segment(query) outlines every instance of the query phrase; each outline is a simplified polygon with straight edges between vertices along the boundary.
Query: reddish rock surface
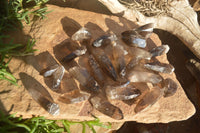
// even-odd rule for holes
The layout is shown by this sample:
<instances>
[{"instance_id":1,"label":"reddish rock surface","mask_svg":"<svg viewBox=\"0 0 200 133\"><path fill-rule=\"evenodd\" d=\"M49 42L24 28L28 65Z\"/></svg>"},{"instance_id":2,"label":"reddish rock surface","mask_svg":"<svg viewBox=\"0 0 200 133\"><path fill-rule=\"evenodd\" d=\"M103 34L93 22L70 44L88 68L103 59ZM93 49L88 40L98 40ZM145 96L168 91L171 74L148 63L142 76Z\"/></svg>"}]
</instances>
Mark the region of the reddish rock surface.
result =
<instances>
[{"instance_id":1,"label":"reddish rock surface","mask_svg":"<svg viewBox=\"0 0 200 133\"><path fill-rule=\"evenodd\" d=\"M54 6L49 6L49 10L53 10L53 12L47 15L48 19L47 19L33 23L30 27L25 27L24 34L28 34L37 40L35 48L38 49L34 56L30 56L22 58L16 58L12 60L9 67L14 76L21 80L17 83L21 86L17 87L1 81L1 89L6 93L0 93L1 107L2 108L10 113L14 113L17 112L17 115L21 115L25 118L33 117L31 115L39 115L51 119L64 119L89 120L93 119L90 114L92 113L104 122L115 122L134 121L146 123L153 123L160 122L165 123L175 121L185 120L192 116L195 112L195 108L194 107L185 94L174 73L171 75L163 74L162 76L165 78L169 77L178 83L179 87L175 95L168 98L162 98L150 108L140 113L136 114L134 112L135 104L129 105L121 101L110 101L121 109L124 115L124 119L119 121L112 119L93 109L92 108L88 101L75 104L65 104L58 101L58 97L60 94L54 92L49 89L43 77L39 73L42 69L54 64L60 60L63 54L67 54L66 47L70 41L69 37L82 26L84 26L89 29L95 38L104 34L111 32L115 33L117 35L126 30L135 27L136 25L122 18L94 13L90 12L67 8L61 8ZM19 75L23 72L30 76L47 89L53 98L60 106L60 115L56 116L53 116L47 113L39 104L34 101L27 91L27 88L23 87L22 80L31 86L36 85L35 81ZM148 46L151 47L161 45L161 41L156 34L153 34L148 41ZM158 58L160 62L168 63L166 56L166 54Z\"/></svg>"}]
</instances>

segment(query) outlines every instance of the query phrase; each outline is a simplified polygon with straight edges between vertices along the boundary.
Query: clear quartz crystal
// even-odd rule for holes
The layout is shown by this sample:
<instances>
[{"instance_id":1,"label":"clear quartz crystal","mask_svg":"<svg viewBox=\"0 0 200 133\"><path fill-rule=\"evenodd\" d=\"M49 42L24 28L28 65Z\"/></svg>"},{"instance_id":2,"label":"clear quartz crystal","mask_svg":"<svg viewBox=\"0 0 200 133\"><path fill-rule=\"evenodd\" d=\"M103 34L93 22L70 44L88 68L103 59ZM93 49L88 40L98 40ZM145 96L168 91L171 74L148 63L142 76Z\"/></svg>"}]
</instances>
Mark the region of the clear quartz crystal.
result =
<instances>
[{"instance_id":1,"label":"clear quartz crystal","mask_svg":"<svg viewBox=\"0 0 200 133\"><path fill-rule=\"evenodd\" d=\"M144 48L146 47L146 41L145 37L140 36L136 31L130 30L128 31L126 31L121 34L122 35L122 39L127 45L132 46Z\"/></svg>"},{"instance_id":2,"label":"clear quartz crystal","mask_svg":"<svg viewBox=\"0 0 200 133\"><path fill-rule=\"evenodd\" d=\"M58 115L60 110L58 104L56 104L48 91L37 81L31 77L27 75L26 78L26 80L32 80L33 84L31 85L30 85L23 81L24 86L26 87L29 93L35 101L49 113L53 115Z\"/></svg>"},{"instance_id":3,"label":"clear quartz crystal","mask_svg":"<svg viewBox=\"0 0 200 133\"><path fill-rule=\"evenodd\" d=\"M78 89L71 91L67 93L64 93L64 94L60 96L58 100L64 103L69 104L77 103L87 100L89 98L89 94L85 93L81 93Z\"/></svg>"},{"instance_id":4,"label":"clear quartz crystal","mask_svg":"<svg viewBox=\"0 0 200 133\"><path fill-rule=\"evenodd\" d=\"M55 65L47 67L47 68L42 70L40 73L40 75L44 75L42 76L47 77L54 75L52 74L58 69L59 65L57 64L55 64Z\"/></svg>"},{"instance_id":5,"label":"clear quartz crystal","mask_svg":"<svg viewBox=\"0 0 200 133\"><path fill-rule=\"evenodd\" d=\"M132 84L129 84L125 83L125 85L117 86L113 87L115 86L107 86L106 89L106 94L109 99L124 100L129 100L137 97L141 94L140 90L136 88L137 87Z\"/></svg>"},{"instance_id":6,"label":"clear quartz crystal","mask_svg":"<svg viewBox=\"0 0 200 133\"><path fill-rule=\"evenodd\" d=\"M93 56L94 55L89 55L89 57L88 61L92 71L94 74L94 76L98 82L103 83L105 79L105 78L101 69L99 65Z\"/></svg>"},{"instance_id":7,"label":"clear quartz crystal","mask_svg":"<svg viewBox=\"0 0 200 133\"><path fill-rule=\"evenodd\" d=\"M140 59L134 57L134 58L131 59L127 65L127 69L129 69L129 70L136 66L137 65L138 65Z\"/></svg>"},{"instance_id":8,"label":"clear quartz crystal","mask_svg":"<svg viewBox=\"0 0 200 133\"><path fill-rule=\"evenodd\" d=\"M78 56L84 55L86 52L87 51L86 46L83 46L78 49L73 52Z\"/></svg>"},{"instance_id":9,"label":"clear quartz crystal","mask_svg":"<svg viewBox=\"0 0 200 133\"><path fill-rule=\"evenodd\" d=\"M78 31L73 34L71 38L73 39L71 40L77 41L81 41L86 40L91 38L91 34L88 30L87 28L83 27L82 28L78 30Z\"/></svg>"},{"instance_id":10,"label":"clear quartz crystal","mask_svg":"<svg viewBox=\"0 0 200 133\"><path fill-rule=\"evenodd\" d=\"M156 86L153 88L142 97L137 104L134 110L135 112L136 113L137 113L145 109L146 109L151 106L159 100L157 99L160 99L163 95L163 89L162 89L157 86Z\"/></svg>"},{"instance_id":11,"label":"clear quartz crystal","mask_svg":"<svg viewBox=\"0 0 200 133\"><path fill-rule=\"evenodd\" d=\"M89 73L90 72L86 71L88 70L82 67L75 66L75 67L69 69L69 73L77 80L78 80L81 85L87 89L91 90L89 91L93 91L95 92L99 91L99 87L100 88L98 84L95 80Z\"/></svg>"},{"instance_id":12,"label":"clear quartz crystal","mask_svg":"<svg viewBox=\"0 0 200 133\"><path fill-rule=\"evenodd\" d=\"M116 45L116 41L117 39L116 35L112 34L114 35L106 36L105 35L100 37L93 42L92 44L94 47L98 47L106 45L108 45L112 44L113 46Z\"/></svg>"},{"instance_id":13,"label":"clear quartz crystal","mask_svg":"<svg viewBox=\"0 0 200 133\"><path fill-rule=\"evenodd\" d=\"M172 74L173 70L174 72L174 67L170 64L161 63L157 62L156 63L154 62L155 63L150 63L144 64L144 67L147 69L152 70L158 72Z\"/></svg>"},{"instance_id":14,"label":"clear quartz crystal","mask_svg":"<svg viewBox=\"0 0 200 133\"><path fill-rule=\"evenodd\" d=\"M52 98L45 97L44 95L39 92L36 91L38 90L31 90L31 94L34 100L40 104L47 112L53 115L58 115L59 113L59 109L60 111L58 104L54 103L52 99Z\"/></svg>"},{"instance_id":15,"label":"clear quartz crystal","mask_svg":"<svg viewBox=\"0 0 200 133\"><path fill-rule=\"evenodd\" d=\"M153 84L157 84L162 81L162 77L159 75L149 72L138 71L134 70L135 71L131 71L128 75L128 80L129 78L130 82L148 82Z\"/></svg>"},{"instance_id":16,"label":"clear quartz crystal","mask_svg":"<svg viewBox=\"0 0 200 133\"><path fill-rule=\"evenodd\" d=\"M147 47L146 46L146 39L149 38L153 31L153 25L154 24L150 23L139 27L135 29L122 32L122 39L127 45L132 46L143 48Z\"/></svg>"},{"instance_id":17,"label":"clear quartz crystal","mask_svg":"<svg viewBox=\"0 0 200 133\"><path fill-rule=\"evenodd\" d=\"M55 103L51 103L47 105L47 110L50 114L55 115L59 115L60 113L59 105Z\"/></svg>"},{"instance_id":18,"label":"clear quartz crystal","mask_svg":"<svg viewBox=\"0 0 200 133\"><path fill-rule=\"evenodd\" d=\"M51 89L53 90L57 90L59 88L60 84L65 72L65 68L62 66L57 64L52 66L51 66L43 70L39 73L41 74L45 77L47 77L52 76L53 80L52 86Z\"/></svg>"},{"instance_id":19,"label":"clear quartz crystal","mask_svg":"<svg viewBox=\"0 0 200 133\"><path fill-rule=\"evenodd\" d=\"M154 24L153 23L150 23L146 24L137 28L137 29L134 30L143 37L147 38L151 37L150 36L153 32Z\"/></svg>"},{"instance_id":20,"label":"clear quartz crystal","mask_svg":"<svg viewBox=\"0 0 200 133\"><path fill-rule=\"evenodd\" d=\"M76 58L77 57L78 57L85 54L87 50L85 46L83 46L79 48L66 56L61 60L64 62L69 62Z\"/></svg>"},{"instance_id":21,"label":"clear quartz crystal","mask_svg":"<svg viewBox=\"0 0 200 133\"><path fill-rule=\"evenodd\" d=\"M53 85L52 89L57 89L59 87L64 75L65 69L63 66L59 66L55 72L53 74Z\"/></svg>"},{"instance_id":22,"label":"clear quartz crystal","mask_svg":"<svg viewBox=\"0 0 200 133\"><path fill-rule=\"evenodd\" d=\"M120 76L121 77L123 78L126 74L126 66L125 55L126 53L124 49L121 45L117 44L113 47L113 55L115 62L116 65L115 65Z\"/></svg>"},{"instance_id":23,"label":"clear quartz crystal","mask_svg":"<svg viewBox=\"0 0 200 133\"><path fill-rule=\"evenodd\" d=\"M162 45L157 47L156 47L151 50L150 51L151 55L152 53L152 57L161 56L159 55L167 54L169 50L170 49L168 45Z\"/></svg>"},{"instance_id":24,"label":"clear quartz crystal","mask_svg":"<svg viewBox=\"0 0 200 133\"><path fill-rule=\"evenodd\" d=\"M137 37L133 40L133 44L136 44L134 45L141 48L145 48L146 46L146 39Z\"/></svg>"},{"instance_id":25,"label":"clear quartz crystal","mask_svg":"<svg viewBox=\"0 0 200 133\"><path fill-rule=\"evenodd\" d=\"M97 61L101 67L106 73L107 74L114 80L116 81L117 79L117 74L115 69L110 59L109 58L102 49L98 48L94 48L92 51L92 53Z\"/></svg>"},{"instance_id":26,"label":"clear quartz crystal","mask_svg":"<svg viewBox=\"0 0 200 133\"><path fill-rule=\"evenodd\" d=\"M107 100L101 97L95 96L91 98L90 101L94 108L100 112L114 119L119 120L123 119L123 114L121 110L117 107L113 105Z\"/></svg>"},{"instance_id":27,"label":"clear quartz crystal","mask_svg":"<svg viewBox=\"0 0 200 133\"><path fill-rule=\"evenodd\" d=\"M135 31L144 31L153 32L154 24L153 23L150 23L143 25L135 29Z\"/></svg>"},{"instance_id":28,"label":"clear quartz crystal","mask_svg":"<svg viewBox=\"0 0 200 133\"><path fill-rule=\"evenodd\" d=\"M143 49L138 48L134 47L131 47L129 50L129 54L133 56L135 58L139 59L143 59L150 60L152 56L153 55L149 52Z\"/></svg>"},{"instance_id":29,"label":"clear quartz crystal","mask_svg":"<svg viewBox=\"0 0 200 133\"><path fill-rule=\"evenodd\" d=\"M163 81L164 83L164 89L165 87L164 93L164 97L167 97L172 96L176 93L178 86L176 82L169 78L168 78Z\"/></svg>"}]
</instances>

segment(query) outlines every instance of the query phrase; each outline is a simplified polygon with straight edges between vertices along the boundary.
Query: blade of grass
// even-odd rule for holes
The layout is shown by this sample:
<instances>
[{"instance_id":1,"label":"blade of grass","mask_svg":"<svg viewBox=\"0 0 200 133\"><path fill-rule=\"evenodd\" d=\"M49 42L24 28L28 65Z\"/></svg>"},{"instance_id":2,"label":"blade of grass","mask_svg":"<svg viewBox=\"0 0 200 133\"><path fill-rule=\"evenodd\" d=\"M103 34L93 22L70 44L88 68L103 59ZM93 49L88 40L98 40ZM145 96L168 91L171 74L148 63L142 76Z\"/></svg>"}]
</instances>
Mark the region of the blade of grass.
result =
<instances>
[{"instance_id":1,"label":"blade of grass","mask_svg":"<svg viewBox=\"0 0 200 133\"><path fill-rule=\"evenodd\" d=\"M33 128L30 132L30 133L34 133L38 126L39 122L38 118L37 120L36 118L36 122Z\"/></svg>"},{"instance_id":2,"label":"blade of grass","mask_svg":"<svg viewBox=\"0 0 200 133\"><path fill-rule=\"evenodd\" d=\"M80 123L82 124L82 133L85 133L86 131L86 126L85 122Z\"/></svg>"},{"instance_id":3,"label":"blade of grass","mask_svg":"<svg viewBox=\"0 0 200 133\"><path fill-rule=\"evenodd\" d=\"M9 77L12 81L16 82L17 81L15 77L13 75L6 71L4 71L0 69L0 75L3 75L5 78L5 76Z\"/></svg>"},{"instance_id":4,"label":"blade of grass","mask_svg":"<svg viewBox=\"0 0 200 133\"><path fill-rule=\"evenodd\" d=\"M67 132L67 133L71 133L70 130L70 125L65 122L67 121L63 120L62 119L62 123L65 128Z\"/></svg>"}]
</instances>

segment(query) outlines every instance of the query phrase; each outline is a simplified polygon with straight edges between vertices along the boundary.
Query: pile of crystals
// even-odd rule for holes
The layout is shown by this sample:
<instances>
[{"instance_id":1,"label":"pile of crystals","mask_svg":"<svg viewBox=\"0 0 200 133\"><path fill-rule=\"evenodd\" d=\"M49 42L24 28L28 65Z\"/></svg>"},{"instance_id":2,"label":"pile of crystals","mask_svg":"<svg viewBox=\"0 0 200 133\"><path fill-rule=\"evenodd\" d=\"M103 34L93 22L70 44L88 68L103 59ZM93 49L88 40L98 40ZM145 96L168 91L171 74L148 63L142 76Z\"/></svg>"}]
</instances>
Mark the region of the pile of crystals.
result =
<instances>
[{"instance_id":1,"label":"pile of crystals","mask_svg":"<svg viewBox=\"0 0 200 133\"><path fill-rule=\"evenodd\" d=\"M60 97L60 101L69 104L80 102L86 100L88 100L95 109L104 114L114 119L118 120L123 119L123 114L120 108L113 105L108 101L113 100L133 100L136 105L134 109L135 113L139 112L154 104L159 98L172 96L177 91L178 86L171 78L164 79L159 73L164 73L171 74L174 70L173 66L169 64L159 62L155 57L165 54L169 51L169 45L162 45L149 50L146 49L147 40L153 31L153 24L149 23L138 28L122 32L120 37L118 37L114 34L106 35L102 36L95 40L93 40L92 36L88 29L83 27L72 35L71 39L79 44L79 48L62 58L62 62L69 63L78 57L82 61L84 65L79 64L68 69L68 73L77 81L82 89L76 89L64 94ZM51 66L41 72L44 77L52 77L53 79L52 87L50 87L53 91L57 91L62 81L65 71L65 66L59 65Z\"/></svg>"}]
</instances>

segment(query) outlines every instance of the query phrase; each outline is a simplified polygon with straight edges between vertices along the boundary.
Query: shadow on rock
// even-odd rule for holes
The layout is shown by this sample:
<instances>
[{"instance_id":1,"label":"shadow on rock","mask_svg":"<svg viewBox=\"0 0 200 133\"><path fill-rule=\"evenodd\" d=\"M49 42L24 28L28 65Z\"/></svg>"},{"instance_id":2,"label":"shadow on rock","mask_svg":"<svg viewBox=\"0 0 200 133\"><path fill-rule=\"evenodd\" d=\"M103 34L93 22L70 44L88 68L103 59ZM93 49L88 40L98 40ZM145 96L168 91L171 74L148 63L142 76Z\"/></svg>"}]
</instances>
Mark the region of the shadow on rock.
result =
<instances>
[{"instance_id":1,"label":"shadow on rock","mask_svg":"<svg viewBox=\"0 0 200 133\"><path fill-rule=\"evenodd\" d=\"M82 27L79 23L72 19L68 17L65 17L61 19L61 23L63 27L63 29L68 36L70 37L77 31Z\"/></svg>"}]
</instances>

